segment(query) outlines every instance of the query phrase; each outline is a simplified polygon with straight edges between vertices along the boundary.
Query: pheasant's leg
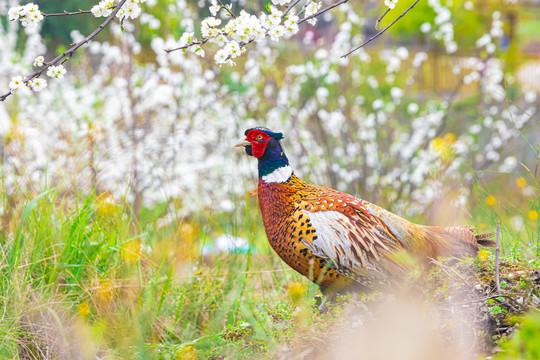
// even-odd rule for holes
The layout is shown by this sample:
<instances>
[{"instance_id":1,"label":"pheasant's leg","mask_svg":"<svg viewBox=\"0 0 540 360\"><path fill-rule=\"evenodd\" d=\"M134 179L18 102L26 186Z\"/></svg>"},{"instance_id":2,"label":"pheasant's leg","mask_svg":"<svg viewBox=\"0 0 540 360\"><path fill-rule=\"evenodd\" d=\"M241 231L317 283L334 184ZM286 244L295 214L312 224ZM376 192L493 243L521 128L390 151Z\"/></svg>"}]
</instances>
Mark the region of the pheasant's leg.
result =
<instances>
[{"instance_id":1,"label":"pheasant's leg","mask_svg":"<svg viewBox=\"0 0 540 360\"><path fill-rule=\"evenodd\" d=\"M326 305L328 301L332 301L335 299L336 295L336 293L325 294L323 301L319 307L319 311L322 313L327 311L328 310L327 305Z\"/></svg>"}]
</instances>

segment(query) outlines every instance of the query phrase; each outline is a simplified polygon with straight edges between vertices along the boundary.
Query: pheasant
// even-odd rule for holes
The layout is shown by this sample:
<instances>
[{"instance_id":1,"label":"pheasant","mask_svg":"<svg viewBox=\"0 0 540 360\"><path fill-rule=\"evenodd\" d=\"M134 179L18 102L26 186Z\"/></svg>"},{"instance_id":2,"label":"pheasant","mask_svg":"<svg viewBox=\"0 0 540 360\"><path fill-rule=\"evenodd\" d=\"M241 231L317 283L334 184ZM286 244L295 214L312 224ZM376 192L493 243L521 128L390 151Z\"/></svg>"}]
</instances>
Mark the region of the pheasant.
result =
<instances>
[{"instance_id":1,"label":"pheasant","mask_svg":"<svg viewBox=\"0 0 540 360\"><path fill-rule=\"evenodd\" d=\"M308 183L295 175L281 145L282 134L260 127L245 130L246 139L234 146L244 147L247 154L258 159L259 179L257 193L264 226L271 247L290 267L319 285L323 294L335 294L338 290L355 288L366 291L385 288L395 279L408 272L416 265L429 266L430 258L474 256L480 246L492 246L491 234L475 235L474 227L444 227L417 225L366 201L338 191Z\"/></svg>"}]
</instances>

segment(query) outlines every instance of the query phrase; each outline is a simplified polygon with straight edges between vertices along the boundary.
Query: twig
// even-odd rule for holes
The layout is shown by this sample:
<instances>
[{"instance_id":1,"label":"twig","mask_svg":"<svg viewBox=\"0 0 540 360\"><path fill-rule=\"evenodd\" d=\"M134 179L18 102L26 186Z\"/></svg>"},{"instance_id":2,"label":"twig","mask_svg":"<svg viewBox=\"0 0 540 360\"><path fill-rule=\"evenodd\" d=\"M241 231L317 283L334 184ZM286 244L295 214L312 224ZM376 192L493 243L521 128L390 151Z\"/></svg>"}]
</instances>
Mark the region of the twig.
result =
<instances>
[{"instance_id":1,"label":"twig","mask_svg":"<svg viewBox=\"0 0 540 360\"><path fill-rule=\"evenodd\" d=\"M32 79L40 76L50 66L55 64L64 58L66 58L63 63L72 56L75 51L93 38L98 34L111 22L127 0L120 0L116 7L103 23L89 35L79 42L75 44L69 49L64 52L49 62L45 62L43 66L37 71L32 74L27 76L22 82L27 83ZM12 90L0 96L0 101L4 101L7 97L13 94Z\"/></svg>"},{"instance_id":2,"label":"twig","mask_svg":"<svg viewBox=\"0 0 540 360\"><path fill-rule=\"evenodd\" d=\"M41 14L45 17L60 16L66 16L84 14L88 14L92 12L88 10L87 11L79 10L80 11L73 12L69 12L65 11L62 13L55 13L47 14L42 12Z\"/></svg>"},{"instance_id":3,"label":"twig","mask_svg":"<svg viewBox=\"0 0 540 360\"><path fill-rule=\"evenodd\" d=\"M232 10L224 5L221 0L217 0L217 1L221 6L223 8L234 18L238 17L232 12ZM232 7L232 4L231 5Z\"/></svg>"},{"instance_id":4,"label":"twig","mask_svg":"<svg viewBox=\"0 0 540 360\"><path fill-rule=\"evenodd\" d=\"M376 23L375 29L379 30L379 24L390 10L390 8L387 8L385 12L379 17Z\"/></svg>"},{"instance_id":5,"label":"twig","mask_svg":"<svg viewBox=\"0 0 540 360\"><path fill-rule=\"evenodd\" d=\"M345 3L349 1L350 0L341 0L327 7L308 17L304 18L297 22L300 24L306 21L316 17L332 9ZM416 0L418 1L420 0Z\"/></svg>"},{"instance_id":6,"label":"twig","mask_svg":"<svg viewBox=\"0 0 540 360\"><path fill-rule=\"evenodd\" d=\"M445 274L450 275L452 274L448 273L451 271L452 272L461 280L468 286L472 287L472 284L469 282L463 277L454 269L439 262L432 258L430 258L431 263L438 266Z\"/></svg>"},{"instance_id":7,"label":"twig","mask_svg":"<svg viewBox=\"0 0 540 360\"><path fill-rule=\"evenodd\" d=\"M395 20L382 30L369 39L364 42L360 45L355 48L354 48L347 53L341 56L343 58L347 57L349 55L355 51L363 47L381 35L392 26L407 13L420 1L416 0L414 3L395 19Z\"/></svg>"},{"instance_id":8,"label":"twig","mask_svg":"<svg viewBox=\"0 0 540 360\"><path fill-rule=\"evenodd\" d=\"M165 52L169 53L175 51L186 49L194 45L202 45L204 44L213 37L209 37L200 41L193 42L177 48L171 49L164 49Z\"/></svg>"},{"instance_id":9,"label":"twig","mask_svg":"<svg viewBox=\"0 0 540 360\"><path fill-rule=\"evenodd\" d=\"M289 5L283 14L283 18L284 17L292 10L292 8L300 2L300 0L296 0L291 4Z\"/></svg>"},{"instance_id":10,"label":"twig","mask_svg":"<svg viewBox=\"0 0 540 360\"><path fill-rule=\"evenodd\" d=\"M500 281L499 272L499 262L500 242L500 221L498 221L496 237L495 261L495 279L497 291L497 293L500 297L501 293Z\"/></svg>"}]
</instances>

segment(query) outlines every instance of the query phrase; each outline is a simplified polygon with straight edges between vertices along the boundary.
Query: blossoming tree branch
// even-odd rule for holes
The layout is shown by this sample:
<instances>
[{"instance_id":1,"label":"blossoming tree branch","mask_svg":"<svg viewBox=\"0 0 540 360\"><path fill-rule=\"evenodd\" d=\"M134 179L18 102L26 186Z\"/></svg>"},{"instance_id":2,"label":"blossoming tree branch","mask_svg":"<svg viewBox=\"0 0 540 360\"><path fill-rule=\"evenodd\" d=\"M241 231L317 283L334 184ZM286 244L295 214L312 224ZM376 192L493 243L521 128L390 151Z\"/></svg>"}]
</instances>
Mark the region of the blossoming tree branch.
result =
<instances>
[{"instance_id":1,"label":"blossoming tree branch","mask_svg":"<svg viewBox=\"0 0 540 360\"><path fill-rule=\"evenodd\" d=\"M244 53L248 44L258 42L267 37L276 42L283 38L287 40L299 31L299 26L305 22L315 25L319 16L349 1L350 0L339 0L323 5L323 1L305 0L272 0L266 7L267 13L262 13L257 17L243 9L237 14L233 11L232 4L225 4L220 0L212 0L209 10L213 16L204 19L200 24L201 39L197 39L194 32L186 32L181 36L177 47L163 50L168 53L176 51L190 51L199 56L205 57L204 47L214 43L218 48L213 58L217 65L235 65L233 60ZM87 44L117 17L121 23L138 18L142 12L141 5L147 0L103 0L89 10L45 14L40 11L38 5L31 3L10 8L8 15L10 21L20 21L23 27L31 31L37 31L41 21L50 16L74 16L90 14L96 17L105 17L105 21L90 34L74 44L68 50L47 62L43 56L38 56L32 65L38 70L26 76L14 75L9 84L9 91L0 96L0 102L20 90L25 88L38 92L47 87L47 80L39 77L44 73L52 79L62 79L66 71L64 65L82 45ZM416 5L419 0L417 0L386 27L364 42L342 56L347 56L380 36ZM398 0L385 0L384 3L387 8L383 15L378 19L377 24L390 11L394 8ZM223 24L221 19L217 18L221 11L231 19Z\"/></svg>"}]
</instances>

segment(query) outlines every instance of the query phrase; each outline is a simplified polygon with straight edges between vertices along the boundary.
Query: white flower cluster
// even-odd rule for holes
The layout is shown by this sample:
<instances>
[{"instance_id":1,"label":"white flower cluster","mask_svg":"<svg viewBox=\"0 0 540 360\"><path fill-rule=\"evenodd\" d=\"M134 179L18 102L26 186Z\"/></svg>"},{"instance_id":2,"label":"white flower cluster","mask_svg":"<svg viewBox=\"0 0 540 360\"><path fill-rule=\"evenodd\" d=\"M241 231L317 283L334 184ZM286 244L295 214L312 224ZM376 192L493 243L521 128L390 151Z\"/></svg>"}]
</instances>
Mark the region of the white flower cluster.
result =
<instances>
[{"instance_id":1,"label":"white flower cluster","mask_svg":"<svg viewBox=\"0 0 540 360\"><path fill-rule=\"evenodd\" d=\"M116 15L119 19L124 17L132 19L138 18L141 13L141 8L139 4L147 1L145 0L128 0L118 12ZM91 10L92 14L96 17L108 17L112 12L115 7L115 0L101 0L98 5L93 6Z\"/></svg>"},{"instance_id":2,"label":"white flower cluster","mask_svg":"<svg viewBox=\"0 0 540 360\"><path fill-rule=\"evenodd\" d=\"M236 58L245 52L244 46L248 43L254 41L259 42L268 35L272 41L277 41L282 37L289 37L295 34L299 31L298 20L298 16L291 14L284 16L283 12L271 4L269 14L262 14L259 18L242 10L238 16L230 20L221 28L222 20L215 18L221 6L214 0L210 7L210 12L215 17L207 17L201 23L201 32L203 39L200 41L195 38L193 32L187 32L183 34L179 42L180 46L193 52L200 56L204 56L205 53L201 46L207 42L213 43L221 47L216 53L214 59L217 65L235 65L232 59ZM316 12L320 5L312 2L306 8L306 16L308 16L307 8ZM279 1L272 1L276 4L283 5L289 3L291 0L283 0Z\"/></svg>"},{"instance_id":3,"label":"white flower cluster","mask_svg":"<svg viewBox=\"0 0 540 360\"><path fill-rule=\"evenodd\" d=\"M305 16L306 18L313 15L317 13L317 11L321 8L322 4L323 3L319 2L318 2L313 1L309 2L305 9ZM318 20L314 18L307 21L312 25L315 25L317 21Z\"/></svg>"},{"instance_id":4,"label":"white flower cluster","mask_svg":"<svg viewBox=\"0 0 540 360\"><path fill-rule=\"evenodd\" d=\"M437 15L436 16L434 22L438 27L434 34L435 39L439 40L443 40L447 53L454 53L458 50L458 46L454 39L454 29L453 25L451 21L451 12L448 7L442 6L439 0L428 0L428 3L433 9ZM421 31L425 33L429 32L431 30L431 26L428 22L421 25Z\"/></svg>"},{"instance_id":5,"label":"white flower cluster","mask_svg":"<svg viewBox=\"0 0 540 360\"><path fill-rule=\"evenodd\" d=\"M38 92L47 87L47 81L44 79L37 78L29 81L28 85L31 90Z\"/></svg>"},{"instance_id":6,"label":"white flower cluster","mask_svg":"<svg viewBox=\"0 0 540 360\"><path fill-rule=\"evenodd\" d=\"M57 66L50 66L48 69L47 74L49 77L53 77L58 79L62 79L63 78L66 71L62 64Z\"/></svg>"},{"instance_id":7,"label":"white flower cluster","mask_svg":"<svg viewBox=\"0 0 540 360\"><path fill-rule=\"evenodd\" d=\"M491 30L489 34L485 34L477 40L476 45L479 49L485 47L486 52L490 55L494 53L496 49L496 46L492 39L501 38L503 34L502 26L503 28L503 23L500 19L500 12L496 11L492 15L493 21Z\"/></svg>"},{"instance_id":8,"label":"white flower cluster","mask_svg":"<svg viewBox=\"0 0 540 360\"><path fill-rule=\"evenodd\" d=\"M12 93L18 92L17 91L25 88L26 86L21 76L17 76L12 78L9 84L9 88ZM47 81L44 79L37 78L29 81L27 85L32 90L38 92L47 87Z\"/></svg>"},{"instance_id":9,"label":"white flower cluster","mask_svg":"<svg viewBox=\"0 0 540 360\"><path fill-rule=\"evenodd\" d=\"M384 3L389 9L394 9L396 5L398 2L398 0L385 0Z\"/></svg>"},{"instance_id":10,"label":"white flower cluster","mask_svg":"<svg viewBox=\"0 0 540 360\"><path fill-rule=\"evenodd\" d=\"M43 56L38 56L34 61L33 66L35 67L39 67L43 66L44 62L45 61Z\"/></svg>"},{"instance_id":11,"label":"white flower cluster","mask_svg":"<svg viewBox=\"0 0 540 360\"><path fill-rule=\"evenodd\" d=\"M205 53L201 46L200 45L200 41L199 44L194 44L199 41L194 37L194 33L192 32L187 32L182 35L182 36L180 40L180 45L181 47L186 46L188 46L188 49L194 53L202 57L204 57ZM189 44L193 44L194 45L189 46Z\"/></svg>"},{"instance_id":12,"label":"white flower cluster","mask_svg":"<svg viewBox=\"0 0 540 360\"><path fill-rule=\"evenodd\" d=\"M291 2L291 0L272 0L272 2L275 6L276 5L280 6L285 5Z\"/></svg>"},{"instance_id":13,"label":"white flower cluster","mask_svg":"<svg viewBox=\"0 0 540 360\"><path fill-rule=\"evenodd\" d=\"M44 17L39 9L38 5L32 3L28 3L28 4L20 6L13 7L9 9L8 14L10 21L20 20L24 27L32 28L36 28L39 23Z\"/></svg>"}]
</instances>

